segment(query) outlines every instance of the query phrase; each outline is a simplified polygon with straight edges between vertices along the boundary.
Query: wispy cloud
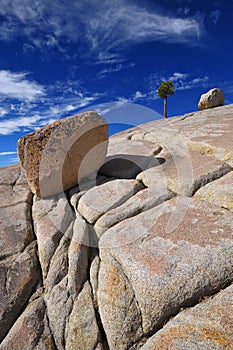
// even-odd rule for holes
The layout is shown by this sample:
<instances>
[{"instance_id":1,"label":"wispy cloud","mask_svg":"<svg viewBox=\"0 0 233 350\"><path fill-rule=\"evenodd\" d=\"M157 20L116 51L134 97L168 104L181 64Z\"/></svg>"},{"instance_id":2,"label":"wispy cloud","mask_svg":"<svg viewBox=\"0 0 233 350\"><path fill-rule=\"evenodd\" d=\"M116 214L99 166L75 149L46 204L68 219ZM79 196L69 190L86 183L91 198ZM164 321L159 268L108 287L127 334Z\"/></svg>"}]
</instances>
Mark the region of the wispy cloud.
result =
<instances>
[{"instance_id":1,"label":"wispy cloud","mask_svg":"<svg viewBox=\"0 0 233 350\"><path fill-rule=\"evenodd\" d=\"M172 80L174 82L181 80L183 80L187 79L188 75L189 74L176 72L174 73L173 74L173 75L169 77L169 80Z\"/></svg>"},{"instance_id":2,"label":"wispy cloud","mask_svg":"<svg viewBox=\"0 0 233 350\"><path fill-rule=\"evenodd\" d=\"M96 92L90 93L83 88L81 82L77 81L72 81L56 82L52 85L44 87L34 82L29 81L25 79L26 73L15 73L7 71L0 71L0 84L5 81L5 86L0 88L0 98L2 106L0 110L0 135L8 135L17 132L29 132L48 124L58 119L75 113L82 108L98 100L102 95ZM12 86L15 80L17 86Z\"/></svg>"},{"instance_id":3,"label":"wispy cloud","mask_svg":"<svg viewBox=\"0 0 233 350\"><path fill-rule=\"evenodd\" d=\"M146 97L146 94L139 91L136 91L133 97L134 102L135 101L139 99L144 99L142 98Z\"/></svg>"},{"instance_id":4,"label":"wispy cloud","mask_svg":"<svg viewBox=\"0 0 233 350\"><path fill-rule=\"evenodd\" d=\"M179 7L177 11L178 15L185 16L187 16L190 12L190 8L189 8L185 6L186 7Z\"/></svg>"},{"instance_id":5,"label":"wispy cloud","mask_svg":"<svg viewBox=\"0 0 233 350\"><path fill-rule=\"evenodd\" d=\"M207 86L209 82L209 78L208 76L198 77L193 77L188 74L184 73L175 72L174 74L167 79L171 80L173 82L175 90L178 91L186 90L202 86L203 87Z\"/></svg>"},{"instance_id":6,"label":"wispy cloud","mask_svg":"<svg viewBox=\"0 0 233 350\"><path fill-rule=\"evenodd\" d=\"M8 113L8 110L4 108L0 107L0 117L2 117Z\"/></svg>"},{"instance_id":7,"label":"wispy cloud","mask_svg":"<svg viewBox=\"0 0 233 350\"><path fill-rule=\"evenodd\" d=\"M131 2L123 0L113 0L110 2L107 0L98 1L94 0L80 1L44 0L38 0L33 2L29 0L15 1L13 6L11 0L0 0L0 13L2 17L2 25L0 35L1 40L13 40L19 35L25 38L25 43L24 48L28 50L39 49L43 50L56 49L64 52L69 51L70 43L77 43L77 55L81 52L80 42L84 41L86 46L86 50L89 54L100 62L112 63L120 60L121 51L124 47L138 43L154 41L160 41L186 43L192 44L198 41L204 29L203 20L197 17L181 18L173 16L167 16Z\"/></svg>"},{"instance_id":8,"label":"wispy cloud","mask_svg":"<svg viewBox=\"0 0 233 350\"><path fill-rule=\"evenodd\" d=\"M175 72L171 74L167 73L160 74L156 73L150 75L149 79L148 77L149 83L150 88L151 86L150 93L153 97L154 98L159 86L162 81L171 80L173 83L175 91L189 90L190 89L200 87L206 87L211 83L210 79L207 75L203 76L198 76L193 74L181 72Z\"/></svg>"},{"instance_id":9,"label":"wispy cloud","mask_svg":"<svg viewBox=\"0 0 233 350\"><path fill-rule=\"evenodd\" d=\"M149 11L145 7L141 7L125 1L118 1L111 2L111 3L104 1L104 19L100 16L95 17L95 20L90 22L87 39L91 44L91 48L94 52L97 48L101 53L103 52L114 53L127 46L134 44L146 42L159 41L186 43L197 43L203 31L204 27L201 19L195 17L185 18L181 18L165 16L161 14Z\"/></svg>"},{"instance_id":10,"label":"wispy cloud","mask_svg":"<svg viewBox=\"0 0 233 350\"><path fill-rule=\"evenodd\" d=\"M0 156L5 156L17 154L17 152L7 151L5 152L0 152Z\"/></svg>"},{"instance_id":11,"label":"wispy cloud","mask_svg":"<svg viewBox=\"0 0 233 350\"><path fill-rule=\"evenodd\" d=\"M209 15L210 20L215 24L217 24L221 16L221 10L219 9L215 9L217 10L212 10Z\"/></svg>"},{"instance_id":12,"label":"wispy cloud","mask_svg":"<svg viewBox=\"0 0 233 350\"><path fill-rule=\"evenodd\" d=\"M24 117L12 119L7 119L3 121L0 122L0 134L2 135L6 135L11 134L14 132L18 132L23 130L21 129L27 128L31 129L32 128L36 128L36 122L37 122L41 119L40 116L32 116L28 117Z\"/></svg>"},{"instance_id":13,"label":"wispy cloud","mask_svg":"<svg viewBox=\"0 0 233 350\"><path fill-rule=\"evenodd\" d=\"M0 97L5 98L5 97L10 98L14 98L20 100L25 100L32 101L44 95L44 87L39 84L26 78L28 73L17 73L6 70L0 70Z\"/></svg>"},{"instance_id":14,"label":"wispy cloud","mask_svg":"<svg viewBox=\"0 0 233 350\"><path fill-rule=\"evenodd\" d=\"M104 69L99 72L98 71L97 78L101 79L105 77L107 75L112 73L116 73L122 70L129 68L132 68L136 65L133 63L128 64L124 64L120 63L122 64L118 64L114 66L109 67Z\"/></svg>"}]
</instances>

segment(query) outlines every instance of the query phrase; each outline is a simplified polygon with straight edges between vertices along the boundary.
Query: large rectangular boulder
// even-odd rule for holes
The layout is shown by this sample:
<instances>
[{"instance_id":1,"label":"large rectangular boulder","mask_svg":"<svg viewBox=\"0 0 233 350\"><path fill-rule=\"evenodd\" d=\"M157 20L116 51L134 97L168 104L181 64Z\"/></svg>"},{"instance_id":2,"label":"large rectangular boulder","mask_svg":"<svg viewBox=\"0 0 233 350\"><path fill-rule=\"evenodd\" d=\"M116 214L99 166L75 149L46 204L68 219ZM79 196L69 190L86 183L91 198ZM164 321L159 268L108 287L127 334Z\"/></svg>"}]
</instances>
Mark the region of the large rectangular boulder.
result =
<instances>
[{"instance_id":1,"label":"large rectangular boulder","mask_svg":"<svg viewBox=\"0 0 233 350\"><path fill-rule=\"evenodd\" d=\"M73 116L62 119L22 137L18 142L18 153L20 162L32 192L38 196L44 198L67 190L76 185L84 178L96 172L105 160L107 150L108 134L108 127L106 121L95 112L84 112Z\"/></svg>"}]
</instances>

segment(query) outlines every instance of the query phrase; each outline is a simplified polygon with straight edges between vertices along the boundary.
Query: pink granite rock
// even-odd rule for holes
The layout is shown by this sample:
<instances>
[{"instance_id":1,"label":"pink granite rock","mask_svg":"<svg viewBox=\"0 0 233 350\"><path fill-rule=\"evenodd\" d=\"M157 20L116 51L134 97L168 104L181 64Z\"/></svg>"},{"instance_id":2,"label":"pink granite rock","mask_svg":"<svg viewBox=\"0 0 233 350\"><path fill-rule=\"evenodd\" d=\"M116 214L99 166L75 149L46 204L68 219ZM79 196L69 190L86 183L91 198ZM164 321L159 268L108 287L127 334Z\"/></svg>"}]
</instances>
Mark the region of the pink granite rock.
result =
<instances>
[{"instance_id":1,"label":"pink granite rock","mask_svg":"<svg viewBox=\"0 0 233 350\"><path fill-rule=\"evenodd\" d=\"M231 286L223 290L213 297L209 298L192 308L188 308L169 321L166 325L146 342L145 345L140 348L142 350L169 350L188 349L223 350L229 350L232 348L233 338L232 328L233 324L232 302L233 284Z\"/></svg>"},{"instance_id":2,"label":"pink granite rock","mask_svg":"<svg viewBox=\"0 0 233 350\"><path fill-rule=\"evenodd\" d=\"M85 112L77 115L59 120L32 133L22 137L18 142L18 151L20 162L32 192L39 197L45 197L65 191L79 183L85 177L97 171L104 162L107 150L108 128L105 120L94 112Z\"/></svg>"},{"instance_id":3,"label":"pink granite rock","mask_svg":"<svg viewBox=\"0 0 233 350\"><path fill-rule=\"evenodd\" d=\"M145 337L157 330L173 315L177 313L180 308L197 303L200 297L214 293L230 283L233 279L233 270L232 213L224 209L206 204L196 199L186 199L183 206L179 208L178 198L174 198L158 206L136 216L122 221L105 232L100 240L100 262L98 297L99 308L102 321L108 340L111 349L129 349L133 338L136 344L142 337L142 333ZM124 332L124 328L132 321L132 327Z\"/></svg>"}]
</instances>

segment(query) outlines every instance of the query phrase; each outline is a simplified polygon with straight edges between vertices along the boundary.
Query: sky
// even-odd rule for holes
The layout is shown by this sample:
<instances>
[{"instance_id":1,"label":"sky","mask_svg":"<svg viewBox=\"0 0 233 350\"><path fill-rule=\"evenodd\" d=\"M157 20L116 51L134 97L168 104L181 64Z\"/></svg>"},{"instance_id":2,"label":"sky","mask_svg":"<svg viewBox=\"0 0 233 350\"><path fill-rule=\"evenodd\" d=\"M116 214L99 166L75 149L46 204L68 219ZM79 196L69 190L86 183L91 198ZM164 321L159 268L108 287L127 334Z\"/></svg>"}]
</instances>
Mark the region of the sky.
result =
<instances>
[{"instance_id":1,"label":"sky","mask_svg":"<svg viewBox=\"0 0 233 350\"><path fill-rule=\"evenodd\" d=\"M111 127L117 124L136 125L162 117L163 109L163 102L158 96L157 91L161 81L171 80L175 88L175 94L168 97L168 117L196 111L200 95L212 88L217 87L223 89L225 96L225 104L233 103L233 28L232 24L233 12L233 0L205 0L201 1L189 0L95 0L0 0L0 123L0 166L17 162L17 140L22 136L63 117L70 116L85 110L94 110L104 117Z\"/></svg>"}]
</instances>

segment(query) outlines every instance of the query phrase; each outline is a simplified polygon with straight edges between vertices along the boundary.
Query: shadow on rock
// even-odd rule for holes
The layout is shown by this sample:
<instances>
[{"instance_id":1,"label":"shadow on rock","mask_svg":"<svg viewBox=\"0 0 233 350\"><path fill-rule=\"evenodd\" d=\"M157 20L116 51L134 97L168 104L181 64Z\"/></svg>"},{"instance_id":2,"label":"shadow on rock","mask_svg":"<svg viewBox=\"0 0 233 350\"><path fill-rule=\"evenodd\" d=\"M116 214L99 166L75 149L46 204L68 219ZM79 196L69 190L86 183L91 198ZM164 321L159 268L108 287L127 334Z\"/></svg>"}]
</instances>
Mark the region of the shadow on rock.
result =
<instances>
[{"instance_id":1,"label":"shadow on rock","mask_svg":"<svg viewBox=\"0 0 233 350\"><path fill-rule=\"evenodd\" d=\"M111 157L107 157L105 162L98 171L98 175L102 175L108 177L112 177L126 179L130 179L135 178L141 172L149 168L157 166L163 164L165 161L165 159L160 157L154 158L150 157L133 155L118 154Z\"/></svg>"}]
</instances>

